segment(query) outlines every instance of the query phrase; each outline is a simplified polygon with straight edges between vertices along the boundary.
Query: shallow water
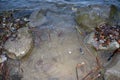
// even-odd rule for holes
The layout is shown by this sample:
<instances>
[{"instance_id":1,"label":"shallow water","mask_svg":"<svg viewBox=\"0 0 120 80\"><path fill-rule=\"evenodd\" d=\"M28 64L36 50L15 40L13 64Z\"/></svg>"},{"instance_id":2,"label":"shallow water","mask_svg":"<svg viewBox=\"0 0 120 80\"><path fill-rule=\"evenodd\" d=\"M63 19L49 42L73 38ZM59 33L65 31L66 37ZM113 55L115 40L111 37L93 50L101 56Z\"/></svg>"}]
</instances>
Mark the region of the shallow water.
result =
<instances>
[{"instance_id":1,"label":"shallow water","mask_svg":"<svg viewBox=\"0 0 120 80\"><path fill-rule=\"evenodd\" d=\"M81 6L82 5L97 4L104 4L102 3L109 4L114 4L118 6L120 5L119 0L0 0L0 11L10 10L19 9L30 9L28 10L35 9L39 9L41 6L41 4L44 4L44 6L49 6L46 4L51 3L55 3L60 4L58 3L63 4L73 4Z\"/></svg>"},{"instance_id":2,"label":"shallow water","mask_svg":"<svg viewBox=\"0 0 120 80\"><path fill-rule=\"evenodd\" d=\"M15 17L21 17L29 15L35 10L37 10L41 9L47 11L45 15L46 18L47 16L48 21L47 23L38 27L37 28L39 33L38 33L35 32L34 38L35 36L35 46L33 50L28 59L22 62L21 67L22 67L24 71L23 74L23 79L21 80L76 80L76 77L75 68L78 63L85 62L85 65L82 70L79 70L80 78L82 78L92 69L93 69L96 64L95 61L95 57L91 54L89 52L85 45L84 46L83 40L85 36L82 36L76 31L75 26L77 26L74 20L74 10L72 10L72 7L79 7L86 6L94 4L114 4L118 6L120 4L118 0L0 0L0 11L13 10L18 10L16 14L15 13ZM81 54L80 50L78 49L82 48L84 52L84 54ZM39 35L41 36L42 40L40 40ZM50 39L48 35L48 34L50 34Z\"/></svg>"},{"instance_id":3,"label":"shallow water","mask_svg":"<svg viewBox=\"0 0 120 80\"><path fill-rule=\"evenodd\" d=\"M15 17L19 17L26 16L30 15L33 11L42 9L44 10L48 9L52 11L55 11L59 13L61 12L65 12L69 14L70 13L72 12L72 7L79 8L79 7L91 5L96 4L102 4L100 5L107 4L105 5L113 4L119 7L120 3L120 1L118 0L0 0L0 12L12 10L13 11L17 11L16 15L15 16Z\"/></svg>"}]
</instances>

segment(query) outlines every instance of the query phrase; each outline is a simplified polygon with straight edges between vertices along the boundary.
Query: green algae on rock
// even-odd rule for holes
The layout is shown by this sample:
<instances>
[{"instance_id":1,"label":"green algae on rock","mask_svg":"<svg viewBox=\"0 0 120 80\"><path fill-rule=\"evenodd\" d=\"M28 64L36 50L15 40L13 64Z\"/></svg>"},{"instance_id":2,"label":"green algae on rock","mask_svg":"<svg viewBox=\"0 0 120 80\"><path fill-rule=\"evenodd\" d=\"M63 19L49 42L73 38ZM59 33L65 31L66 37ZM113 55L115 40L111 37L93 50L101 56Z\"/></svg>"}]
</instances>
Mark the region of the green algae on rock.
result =
<instances>
[{"instance_id":1,"label":"green algae on rock","mask_svg":"<svg viewBox=\"0 0 120 80\"><path fill-rule=\"evenodd\" d=\"M83 7L79 9L78 10L76 16L76 21L80 26L82 28L87 31L91 31L95 29L93 28L96 27L99 23L107 21L107 20L109 17L110 7L105 5L90 5L92 6Z\"/></svg>"},{"instance_id":2,"label":"green algae on rock","mask_svg":"<svg viewBox=\"0 0 120 80\"><path fill-rule=\"evenodd\" d=\"M79 24L81 28L82 28L86 31L93 31L95 27L99 26L97 25L103 22L108 22L113 24L111 25L115 24L114 25L119 23L120 12L119 11L116 6L112 5L111 6L107 5L89 5L91 6L83 7L79 8L76 14L76 18L75 18L77 23Z\"/></svg>"},{"instance_id":3,"label":"green algae on rock","mask_svg":"<svg viewBox=\"0 0 120 80\"><path fill-rule=\"evenodd\" d=\"M111 5L111 8L109 18L109 23L113 25L114 25L118 24L119 26L120 22L120 9L114 5Z\"/></svg>"}]
</instances>

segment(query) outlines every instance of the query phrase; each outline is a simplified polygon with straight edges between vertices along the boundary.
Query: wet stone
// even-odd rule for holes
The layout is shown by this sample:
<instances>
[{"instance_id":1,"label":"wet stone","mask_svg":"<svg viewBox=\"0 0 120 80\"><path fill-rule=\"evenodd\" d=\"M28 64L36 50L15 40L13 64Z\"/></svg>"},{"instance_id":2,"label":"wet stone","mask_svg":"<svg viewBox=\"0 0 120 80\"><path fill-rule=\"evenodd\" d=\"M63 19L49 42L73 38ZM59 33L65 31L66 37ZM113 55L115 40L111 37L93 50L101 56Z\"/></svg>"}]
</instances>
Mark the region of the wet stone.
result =
<instances>
[{"instance_id":1,"label":"wet stone","mask_svg":"<svg viewBox=\"0 0 120 80\"><path fill-rule=\"evenodd\" d=\"M47 19L43 13L44 11L43 12L40 10L36 10L38 11L33 12L30 16L29 20L31 21L28 23L30 27L36 27L46 23L47 21L48 23Z\"/></svg>"},{"instance_id":2,"label":"wet stone","mask_svg":"<svg viewBox=\"0 0 120 80\"><path fill-rule=\"evenodd\" d=\"M120 80L120 59L119 59L120 55L118 56L117 56L116 60L119 60L117 62L112 62L111 67L106 70L105 74L104 78L105 76L105 80Z\"/></svg>"},{"instance_id":3,"label":"wet stone","mask_svg":"<svg viewBox=\"0 0 120 80\"><path fill-rule=\"evenodd\" d=\"M103 22L108 22L113 25L120 24L120 19L119 21L120 17L120 13L119 15L120 12L118 8L114 5L106 5L102 4L104 5L94 4L96 5L91 5L79 8L78 9L76 15L76 21L80 26L80 28L84 29L86 31L93 31L96 26L99 26L97 25Z\"/></svg>"},{"instance_id":4,"label":"wet stone","mask_svg":"<svg viewBox=\"0 0 120 80\"><path fill-rule=\"evenodd\" d=\"M105 23L101 24L97 27L96 27L94 32L93 32L89 35L86 37L86 41L88 44L92 44L98 51L98 49L101 50L115 50L119 48L120 46L119 42L120 36L119 37L120 32L119 34L120 30L120 27L116 26L112 26L107 24L108 23Z\"/></svg>"},{"instance_id":5,"label":"wet stone","mask_svg":"<svg viewBox=\"0 0 120 80\"><path fill-rule=\"evenodd\" d=\"M22 76L16 74L16 75L11 76L11 80L22 80Z\"/></svg>"},{"instance_id":6,"label":"wet stone","mask_svg":"<svg viewBox=\"0 0 120 80\"><path fill-rule=\"evenodd\" d=\"M79 8L76 14L76 21L80 26L80 28L84 29L86 31L90 31L94 30L94 29L98 24L102 22L107 21L107 20L109 17L110 10L110 6L102 5L92 5L88 6Z\"/></svg>"},{"instance_id":7,"label":"wet stone","mask_svg":"<svg viewBox=\"0 0 120 80\"><path fill-rule=\"evenodd\" d=\"M5 48L9 53L7 54L10 58L14 59L19 58L21 58L27 54L31 48L33 43L31 34L28 32L28 27L23 27L25 28L20 28L17 33L17 37L13 40L12 38L11 40L12 37L8 39L6 42L4 46Z\"/></svg>"}]
</instances>

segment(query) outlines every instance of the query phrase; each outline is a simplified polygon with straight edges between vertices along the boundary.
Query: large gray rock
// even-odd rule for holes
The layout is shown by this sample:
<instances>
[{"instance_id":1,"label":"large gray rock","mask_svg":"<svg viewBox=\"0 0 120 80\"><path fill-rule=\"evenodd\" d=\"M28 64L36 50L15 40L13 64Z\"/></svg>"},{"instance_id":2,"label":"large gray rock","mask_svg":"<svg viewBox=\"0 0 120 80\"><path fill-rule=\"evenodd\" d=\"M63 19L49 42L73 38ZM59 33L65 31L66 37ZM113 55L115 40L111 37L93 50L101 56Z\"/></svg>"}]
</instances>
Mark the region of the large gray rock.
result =
<instances>
[{"instance_id":1,"label":"large gray rock","mask_svg":"<svg viewBox=\"0 0 120 80\"><path fill-rule=\"evenodd\" d=\"M28 27L24 27L24 28L19 29L17 35L18 33L18 37L14 40L12 41L10 37L6 42L4 46L7 51L9 52L8 55L9 57L13 59L20 58L21 58L27 54L32 47L33 43L32 37L30 33L28 31Z\"/></svg>"},{"instance_id":2,"label":"large gray rock","mask_svg":"<svg viewBox=\"0 0 120 80\"><path fill-rule=\"evenodd\" d=\"M114 24L118 23L120 15L120 13L117 8L117 6L116 8L113 4L112 6L106 5L90 5L90 6L79 8L76 14L76 21L80 26L82 28L87 31L91 31L95 29L93 28L96 27L101 23L104 22L108 22Z\"/></svg>"}]
</instances>

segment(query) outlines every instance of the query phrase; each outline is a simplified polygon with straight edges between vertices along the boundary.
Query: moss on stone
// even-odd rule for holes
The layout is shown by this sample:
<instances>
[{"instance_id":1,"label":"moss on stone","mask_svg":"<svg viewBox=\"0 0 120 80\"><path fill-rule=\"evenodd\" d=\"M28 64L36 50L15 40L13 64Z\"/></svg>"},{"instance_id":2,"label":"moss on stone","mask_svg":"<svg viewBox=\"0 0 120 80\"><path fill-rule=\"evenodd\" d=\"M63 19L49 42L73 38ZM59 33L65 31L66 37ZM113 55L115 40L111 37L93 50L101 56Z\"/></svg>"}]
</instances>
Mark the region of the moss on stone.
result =
<instances>
[{"instance_id":1,"label":"moss on stone","mask_svg":"<svg viewBox=\"0 0 120 80\"><path fill-rule=\"evenodd\" d=\"M111 5L111 8L109 16L109 23L112 25L120 24L120 11L115 5Z\"/></svg>"},{"instance_id":2,"label":"moss on stone","mask_svg":"<svg viewBox=\"0 0 120 80\"><path fill-rule=\"evenodd\" d=\"M99 16L95 14L94 15L94 16L89 15L91 14L86 13L84 14L82 14L76 17L76 21L80 26L82 28L87 31L89 31L93 30L94 26L95 27L100 23L106 20L107 19L102 18Z\"/></svg>"},{"instance_id":3,"label":"moss on stone","mask_svg":"<svg viewBox=\"0 0 120 80\"><path fill-rule=\"evenodd\" d=\"M111 5L111 8L109 18L112 19L116 16L114 15L117 15L117 11L118 11L117 7L115 5Z\"/></svg>"}]
</instances>

